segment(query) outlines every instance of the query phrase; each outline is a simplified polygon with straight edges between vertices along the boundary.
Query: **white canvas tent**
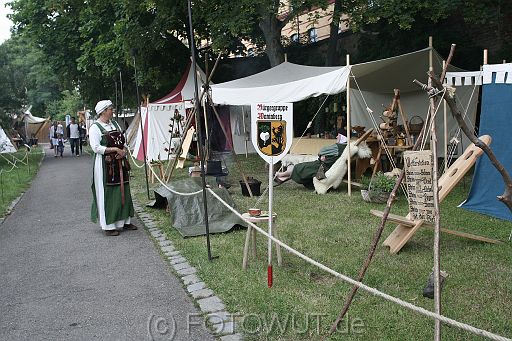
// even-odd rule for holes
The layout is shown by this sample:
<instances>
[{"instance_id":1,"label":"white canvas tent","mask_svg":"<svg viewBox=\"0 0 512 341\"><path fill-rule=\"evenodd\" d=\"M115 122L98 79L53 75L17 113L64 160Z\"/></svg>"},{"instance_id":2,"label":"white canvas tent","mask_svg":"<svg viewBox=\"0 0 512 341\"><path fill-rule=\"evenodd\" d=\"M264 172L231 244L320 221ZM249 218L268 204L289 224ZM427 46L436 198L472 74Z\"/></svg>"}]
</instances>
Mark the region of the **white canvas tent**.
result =
<instances>
[{"instance_id":1,"label":"white canvas tent","mask_svg":"<svg viewBox=\"0 0 512 341\"><path fill-rule=\"evenodd\" d=\"M427 48L418 51L386 59L348 66L334 67L318 67L304 66L285 62L273 68L251 76L212 86L212 94L213 102L217 104L238 105L249 105L254 102L294 102L324 94L335 94L345 91L349 75L354 75L350 85L351 107L351 122L352 126L360 125L369 128L373 126L367 112L367 106L371 109L376 120L380 122L379 116L382 112L383 106L391 103L394 89L398 88L401 92L401 103L408 117L417 116L425 118L428 110L428 98L425 92L412 83L413 79L426 83L429 66L429 54L432 50L434 72L440 73L443 60L435 50ZM242 153L245 149L241 144L244 140L235 134L237 125L234 121L241 120L234 115L231 119L232 123L233 139L234 148L237 153ZM464 88L456 90L462 104L468 103L472 89ZM474 122L477 96L471 97L469 119ZM452 132L456 131L458 125L449 115L448 130ZM442 111L437 115L437 127L444 127ZM440 141L439 152L442 156L444 141ZM450 68L455 71L460 69Z\"/></svg>"},{"instance_id":2,"label":"white canvas tent","mask_svg":"<svg viewBox=\"0 0 512 341\"><path fill-rule=\"evenodd\" d=\"M0 153L9 153L16 152L16 149L9 138L8 137L2 127L0 125Z\"/></svg>"},{"instance_id":3,"label":"white canvas tent","mask_svg":"<svg viewBox=\"0 0 512 341\"><path fill-rule=\"evenodd\" d=\"M141 108L141 117L143 124L146 153L147 161L162 159L167 159L168 152L164 148L169 148L170 136L169 129L170 131L171 118L173 118L176 110L181 114L183 123L185 121L186 113L186 109L193 107L192 102L194 98L194 80L193 69L190 63L186 70L176 88L167 95L160 99L151 103L146 107ZM135 139L134 154L138 160L144 161L144 153L139 120L133 120L133 124L137 124L137 126L129 129L137 129L137 135ZM202 87L206 81L206 77L203 71L197 66L198 74L198 91L201 92Z\"/></svg>"}]
</instances>

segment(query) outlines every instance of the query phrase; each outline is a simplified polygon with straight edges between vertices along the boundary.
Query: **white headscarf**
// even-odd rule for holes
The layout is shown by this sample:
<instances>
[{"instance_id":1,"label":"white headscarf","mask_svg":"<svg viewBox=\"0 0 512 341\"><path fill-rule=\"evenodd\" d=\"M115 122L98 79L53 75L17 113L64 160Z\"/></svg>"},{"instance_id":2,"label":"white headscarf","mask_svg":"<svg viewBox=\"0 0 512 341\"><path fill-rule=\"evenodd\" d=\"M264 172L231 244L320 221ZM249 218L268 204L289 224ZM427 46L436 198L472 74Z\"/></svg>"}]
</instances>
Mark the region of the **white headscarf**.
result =
<instances>
[{"instance_id":1,"label":"white headscarf","mask_svg":"<svg viewBox=\"0 0 512 341\"><path fill-rule=\"evenodd\" d=\"M99 115L105 110L109 107L113 105L113 103L109 100L102 100L98 102L95 107L95 112L96 110L97 115Z\"/></svg>"}]
</instances>

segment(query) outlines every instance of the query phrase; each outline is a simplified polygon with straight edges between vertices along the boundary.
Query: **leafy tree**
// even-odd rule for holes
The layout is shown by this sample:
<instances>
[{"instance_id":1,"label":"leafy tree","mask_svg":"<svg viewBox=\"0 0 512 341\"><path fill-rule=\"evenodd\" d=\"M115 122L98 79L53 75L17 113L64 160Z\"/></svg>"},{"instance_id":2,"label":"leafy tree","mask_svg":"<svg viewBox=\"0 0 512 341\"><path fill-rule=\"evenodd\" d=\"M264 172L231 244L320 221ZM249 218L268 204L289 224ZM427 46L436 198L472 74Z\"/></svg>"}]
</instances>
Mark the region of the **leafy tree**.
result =
<instances>
[{"instance_id":1,"label":"leafy tree","mask_svg":"<svg viewBox=\"0 0 512 341\"><path fill-rule=\"evenodd\" d=\"M83 102L81 96L76 89L72 91L66 90L62 92L62 98L49 103L47 111L53 120L57 120L61 121L65 120L65 116L68 114L76 117L76 112L83 109Z\"/></svg>"},{"instance_id":2,"label":"leafy tree","mask_svg":"<svg viewBox=\"0 0 512 341\"><path fill-rule=\"evenodd\" d=\"M6 124L11 120L7 117L7 113L18 113L22 111L22 107L32 105L31 112L38 116L44 116L46 109L46 103L59 98L59 91L58 80L47 62L43 52L29 40L20 35L14 35L12 38L0 45L0 110L4 124Z\"/></svg>"},{"instance_id":3,"label":"leafy tree","mask_svg":"<svg viewBox=\"0 0 512 341\"><path fill-rule=\"evenodd\" d=\"M284 51L281 39L281 31L286 24L297 15L316 6L326 8L329 2L325 0L291 0L287 8L278 0L262 0L258 1L244 0L232 0L222 1L205 0L193 3L200 13L200 18L207 23L215 48L227 49L230 42L237 38L242 39L250 39L257 44L265 43L265 50L272 67L284 62Z\"/></svg>"}]
</instances>

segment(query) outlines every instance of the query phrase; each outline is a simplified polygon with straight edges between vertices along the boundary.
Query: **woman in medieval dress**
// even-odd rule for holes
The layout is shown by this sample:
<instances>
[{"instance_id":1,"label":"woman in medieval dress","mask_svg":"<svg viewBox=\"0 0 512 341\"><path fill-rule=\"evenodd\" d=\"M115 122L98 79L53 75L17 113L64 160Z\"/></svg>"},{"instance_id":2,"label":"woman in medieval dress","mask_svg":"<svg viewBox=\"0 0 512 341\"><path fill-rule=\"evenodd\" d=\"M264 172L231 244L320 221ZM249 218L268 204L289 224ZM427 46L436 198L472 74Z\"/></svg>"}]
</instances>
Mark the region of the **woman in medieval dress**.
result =
<instances>
[{"instance_id":1,"label":"woman in medieval dress","mask_svg":"<svg viewBox=\"0 0 512 341\"><path fill-rule=\"evenodd\" d=\"M107 133L115 131L122 132L118 124L112 119L113 115L113 106L111 100L103 100L98 102L95 108L98 118L96 122L90 127L89 134L89 138L90 144L94 153L92 190L93 194L93 199L91 211L91 220L96 223L99 221L101 227L107 236L118 236L121 229L132 230L138 229L135 225L131 224L131 219L134 215L134 210L127 176L126 182L122 180L117 183L107 181L107 169L106 162L116 163L119 160L123 160L127 153L126 145L121 147L123 148L107 146ZM117 171L123 173L123 171L118 169Z\"/></svg>"}]
</instances>

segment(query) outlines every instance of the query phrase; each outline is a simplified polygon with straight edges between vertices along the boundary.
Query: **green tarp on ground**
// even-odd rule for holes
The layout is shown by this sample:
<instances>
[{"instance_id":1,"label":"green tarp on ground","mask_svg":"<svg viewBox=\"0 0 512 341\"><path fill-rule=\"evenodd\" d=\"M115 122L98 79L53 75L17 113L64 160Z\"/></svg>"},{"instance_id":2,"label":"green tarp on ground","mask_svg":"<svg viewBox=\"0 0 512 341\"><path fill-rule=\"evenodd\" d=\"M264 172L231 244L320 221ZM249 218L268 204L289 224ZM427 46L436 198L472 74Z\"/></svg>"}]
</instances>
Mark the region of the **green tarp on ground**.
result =
<instances>
[{"instance_id":1,"label":"green tarp on ground","mask_svg":"<svg viewBox=\"0 0 512 341\"><path fill-rule=\"evenodd\" d=\"M162 203L166 198L170 214L170 221L172 226L177 229L183 237L187 237L205 235L206 231L204 221L204 211L202 187L200 177L176 181L166 185L175 192L186 193L190 193L202 191L193 195L182 195L176 194L170 191L165 187L161 186L154 191L157 204ZM210 233L219 233L226 232L233 228L236 224L245 226L242 220L215 198L208 190L207 193L208 219ZM224 200L228 205L235 207L234 203L227 190L223 188L212 188L214 192Z\"/></svg>"}]
</instances>

